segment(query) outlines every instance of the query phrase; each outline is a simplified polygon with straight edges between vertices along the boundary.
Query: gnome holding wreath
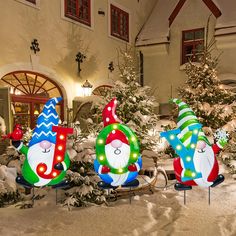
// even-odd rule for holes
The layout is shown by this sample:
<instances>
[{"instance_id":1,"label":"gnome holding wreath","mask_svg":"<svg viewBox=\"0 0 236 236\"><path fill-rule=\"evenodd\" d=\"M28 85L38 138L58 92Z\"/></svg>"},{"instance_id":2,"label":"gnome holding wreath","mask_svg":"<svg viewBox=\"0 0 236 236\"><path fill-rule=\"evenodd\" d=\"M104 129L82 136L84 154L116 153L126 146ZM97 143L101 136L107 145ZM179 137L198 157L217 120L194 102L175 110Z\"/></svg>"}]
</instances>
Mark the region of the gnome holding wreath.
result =
<instances>
[{"instance_id":1,"label":"gnome holding wreath","mask_svg":"<svg viewBox=\"0 0 236 236\"><path fill-rule=\"evenodd\" d=\"M102 180L98 184L99 187L106 188L115 188L119 186L126 187L135 187L139 185L139 182L136 178L138 173L142 166L142 160L139 151L139 146L137 138L133 131L128 127L122 124L115 113L117 102L116 98L114 98L106 105L103 111L103 118L104 128L99 134L96 141L96 159L94 162L94 166L95 170L99 175Z\"/></svg>"},{"instance_id":2,"label":"gnome holding wreath","mask_svg":"<svg viewBox=\"0 0 236 236\"><path fill-rule=\"evenodd\" d=\"M175 190L188 190L192 189L192 186L209 187L214 187L223 182L225 177L219 173L219 166L215 155L227 144L228 136L225 131L221 131L216 135L218 139L215 144L211 145L201 127L202 127L194 112L192 110L187 104L178 99L171 100L179 107L179 113L177 121L177 129L164 132L161 133L161 136L166 138L179 157L174 158L174 169L177 181L179 182L175 184Z\"/></svg>"},{"instance_id":3,"label":"gnome holding wreath","mask_svg":"<svg viewBox=\"0 0 236 236\"><path fill-rule=\"evenodd\" d=\"M48 100L38 118L36 127L33 132L32 138L29 143L28 147L23 144L22 140L23 133L19 131L19 125L16 125L13 134L16 132L21 135L10 135L14 147L20 152L25 155L26 158L23 164L22 171L22 175L16 178L16 182L27 188L30 188L34 186L39 187L47 185L57 187L65 187L69 185L68 180L63 180L70 163L69 157L65 149L66 136L73 131L73 129L60 127L58 126L59 118L55 108L56 104L63 99L59 97Z\"/></svg>"}]
</instances>

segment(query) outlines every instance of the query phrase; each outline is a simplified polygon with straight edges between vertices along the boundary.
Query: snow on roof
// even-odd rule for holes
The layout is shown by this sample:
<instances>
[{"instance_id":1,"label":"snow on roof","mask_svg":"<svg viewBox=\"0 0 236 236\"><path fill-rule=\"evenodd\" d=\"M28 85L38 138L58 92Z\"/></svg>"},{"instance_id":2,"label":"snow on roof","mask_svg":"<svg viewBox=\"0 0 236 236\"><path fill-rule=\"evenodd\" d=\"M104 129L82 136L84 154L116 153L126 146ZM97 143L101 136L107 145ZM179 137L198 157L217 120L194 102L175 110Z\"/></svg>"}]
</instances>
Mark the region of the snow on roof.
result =
<instances>
[{"instance_id":1,"label":"snow on roof","mask_svg":"<svg viewBox=\"0 0 236 236\"><path fill-rule=\"evenodd\" d=\"M136 42L136 46L141 46L162 43L167 43L169 34L169 18L179 1L180 0L158 0L152 12L147 21L138 35ZM223 14L217 18L215 27L216 29L215 35L225 34L232 33L236 33L236 0L212 0Z\"/></svg>"},{"instance_id":2,"label":"snow on roof","mask_svg":"<svg viewBox=\"0 0 236 236\"><path fill-rule=\"evenodd\" d=\"M169 23L168 19L172 12L178 2L178 0L158 0L150 16L142 29L139 34L136 41L136 46L155 44L159 43L168 42L169 30Z\"/></svg>"}]
</instances>

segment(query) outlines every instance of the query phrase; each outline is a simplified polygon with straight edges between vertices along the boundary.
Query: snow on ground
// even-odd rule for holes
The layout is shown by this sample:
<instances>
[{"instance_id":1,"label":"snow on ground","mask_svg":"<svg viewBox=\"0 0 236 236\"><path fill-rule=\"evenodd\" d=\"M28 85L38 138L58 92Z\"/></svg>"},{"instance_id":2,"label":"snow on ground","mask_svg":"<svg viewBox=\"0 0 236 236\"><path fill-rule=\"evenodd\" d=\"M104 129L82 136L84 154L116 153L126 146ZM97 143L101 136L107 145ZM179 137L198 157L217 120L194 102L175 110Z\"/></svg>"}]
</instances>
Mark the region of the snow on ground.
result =
<instances>
[{"instance_id":1,"label":"snow on ground","mask_svg":"<svg viewBox=\"0 0 236 236\"><path fill-rule=\"evenodd\" d=\"M8 236L23 235L31 236L35 235L50 236L54 235L61 236L65 235L94 236L107 236L112 235L139 236L144 235L159 236L172 235L176 236L195 235L224 235L231 236L236 235L236 183L229 175L225 174L226 179L224 183L215 188L211 189L211 205L208 204L208 189L203 189L196 187L192 190L187 192L187 201L185 206L183 200L183 192L176 192L172 186L164 191L157 191L153 194L146 194L139 196L132 197L131 205L128 198L122 199L112 202L107 206L93 206L85 208L74 208L70 211L60 205L55 203L55 190L50 190L47 196L40 200L36 200L33 209L19 209L13 206L0 209L0 235ZM60 198L60 190L57 197Z\"/></svg>"},{"instance_id":2,"label":"snow on ground","mask_svg":"<svg viewBox=\"0 0 236 236\"><path fill-rule=\"evenodd\" d=\"M180 213L180 217L175 221L174 226L174 235L189 235L190 231L194 235L236 235L236 228L227 229L229 226L232 227L235 222L230 222L235 220L235 213L234 209L236 204L235 203L235 196L231 193L232 189L228 188L228 186L234 186L234 191L236 190L236 186L234 182L230 184L229 185L229 181L211 190L211 205L208 204L208 189L195 188L191 191L187 193L187 202L185 206L182 206ZM179 193L177 198L183 203L183 193Z\"/></svg>"},{"instance_id":3,"label":"snow on ground","mask_svg":"<svg viewBox=\"0 0 236 236\"><path fill-rule=\"evenodd\" d=\"M55 197L55 192L51 191L49 195L46 199L37 201L33 209L20 210L13 207L0 209L1 220L0 223L0 235L73 235L105 235L137 235L150 234L155 231L157 225L160 225L158 217L161 217L163 227L168 221L163 213L167 210L164 206L158 207L168 202L173 206L177 205L177 200L172 197L173 193L167 199L157 195L156 194L143 196L138 200L133 199L130 205L129 199L123 199L112 203L108 206L94 206L86 208L82 208L74 209L70 211L58 205L56 207L54 199Z\"/></svg>"}]
</instances>

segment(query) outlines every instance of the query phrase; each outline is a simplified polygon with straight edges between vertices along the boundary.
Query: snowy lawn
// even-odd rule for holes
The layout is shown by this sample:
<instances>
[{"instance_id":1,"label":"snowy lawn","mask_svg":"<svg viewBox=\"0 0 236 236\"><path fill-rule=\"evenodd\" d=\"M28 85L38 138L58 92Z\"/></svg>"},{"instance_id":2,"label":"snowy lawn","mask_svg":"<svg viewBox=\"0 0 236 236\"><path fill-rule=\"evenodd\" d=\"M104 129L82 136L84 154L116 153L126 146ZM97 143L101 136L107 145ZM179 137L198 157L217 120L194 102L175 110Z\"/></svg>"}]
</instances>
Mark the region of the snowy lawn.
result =
<instances>
[{"instance_id":1,"label":"snowy lawn","mask_svg":"<svg viewBox=\"0 0 236 236\"><path fill-rule=\"evenodd\" d=\"M35 202L34 208L22 210L18 209L13 206L0 209L1 220L0 223L0 235L48 235L77 235L81 236L86 235L135 235L173 235L177 236L192 235L236 235L236 182L225 173L226 178L225 182L211 191L211 205L208 205L208 190L196 187L191 191L187 192L187 204L183 205L183 192L177 192L171 187L165 191L158 191L150 195L146 194L141 196L134 196L130 205L128 198L109 203L109 206L93 206L85 208L74 208L70 211L63 207L55 204L55 191L51 190L46 197Z\"/></svg>"}]
</instances>

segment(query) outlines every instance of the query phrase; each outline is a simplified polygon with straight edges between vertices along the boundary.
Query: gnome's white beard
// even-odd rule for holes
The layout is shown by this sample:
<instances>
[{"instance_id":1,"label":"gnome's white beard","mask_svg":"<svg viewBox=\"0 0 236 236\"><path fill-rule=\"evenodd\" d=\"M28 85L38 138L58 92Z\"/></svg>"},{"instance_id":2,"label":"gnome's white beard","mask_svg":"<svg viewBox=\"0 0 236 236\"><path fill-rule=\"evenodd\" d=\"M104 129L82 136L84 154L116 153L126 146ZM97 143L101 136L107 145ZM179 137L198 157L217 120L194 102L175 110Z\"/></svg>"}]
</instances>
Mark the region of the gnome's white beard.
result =
<instances>
[{"instance_id":1,"label":"gnome's white beard","mask_svg":"<svg viewBox=\"0 0 236 236\"><path fill-rule=\"evenodd\" d=\"M193 160L195 168L196 171L201 173L203 177L193 180L197 183L196 184L202 187L208 187L212 185L212 182L210 182L207 180L213 168L215 160L214 153L212 147L207 144L206 143L206 147L203 150L205 152L197 152L201 150L196 149L194 155ZM182 162L182 167L184 166Z\"/></svg>"},{"instance_id":2,"label":"gnome's white beard","mask_svg":"<svg viewBox=\"0 0 236 236\"><path fill-rule=\"evenodd\" d=\"M52 144L50 148L45 150L40 147L39 143L35 144L29 148L27 158L28 158L28 162L31 168L39 178L39 182L38 182L33 185L38 186L43 186L47 184L52 180L50 179L45 179L38 176L37 171L37 166L41 163L45 163L47 167L45 174L49 174L51 172L53 163L54 152L55 148L55 144L51 143Z\"/></svg>"},{"instance_id":3,"label":"gnome's white beard","mask_svg":"<svg viewBox=\"0 0 236 236\"><path fill-rule=\"evenodd\" d=\"M130 154L130 146L124 143L123 143L121 147L119 148L120 152L120 154L115 154L115 152L116 148L112 147L112 145L111 144L107 144L105 147L105 151L106 157L110 165L114 168L116 168L116 169L125 167L128 163Z\"/></svg>"},{"instance_id":4,"label":"gnome's white beard","mask_svg":"<svg viewBox=\"0 0 236 236\"><path fill-rule=\"evenodd\" d=\"M121 151L119 155L115 154L115 152L116 148L112 147L112 145L111 144L107 144L105 147L105 151L106 157L110 165L114 168L116 168L116 169L125 167L128 163L130 154L130 146L124 143L123 143L121 147L118 149ZM123 184L124 184L127 179L129 172L128 172L121 174L117 174L109 173L110 176L113 180L114 181L110 184L113 186L119 186Z\"/></svg>"}]
</instances>

